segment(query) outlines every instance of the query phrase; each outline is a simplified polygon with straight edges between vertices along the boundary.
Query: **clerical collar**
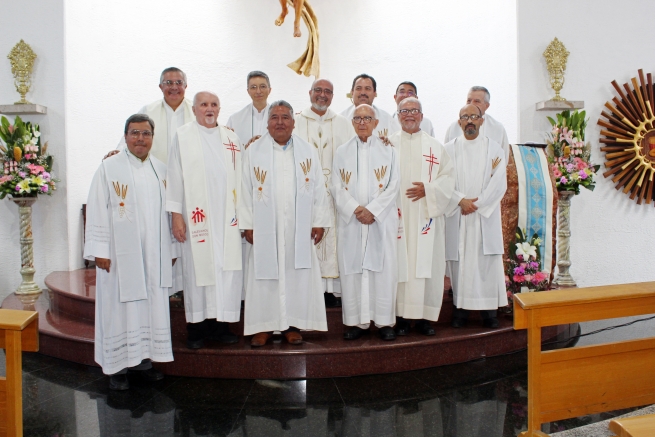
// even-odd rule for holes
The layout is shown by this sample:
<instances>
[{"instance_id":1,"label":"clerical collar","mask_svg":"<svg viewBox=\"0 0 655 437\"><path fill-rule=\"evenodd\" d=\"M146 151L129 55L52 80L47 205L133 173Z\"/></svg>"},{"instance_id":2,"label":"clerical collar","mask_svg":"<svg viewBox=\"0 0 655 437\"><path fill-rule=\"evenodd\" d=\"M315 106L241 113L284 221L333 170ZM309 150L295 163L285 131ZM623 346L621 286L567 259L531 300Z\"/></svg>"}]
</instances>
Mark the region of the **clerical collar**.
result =
<instances>
[{"instance_id":1,"label":"clerical collar","mask_svg":"<svg viewBox=\"0 0 655 437\"><path fill-rule=\"evenodd\" d=\"M286 151L287 147L292 143L293 137L290 137L288 141L287 141L285 145L281 145L274 140L274 143L281 148Z\"/></svg>"},{"instance_id":2,"label":"clerical collar","mask_svg":"<svg viewBox=\"0 0 655 437\"><path fill-rule=\"evenodd\" d=\"M150 153L149 152L145 159L142 160L130 151L129 148L126 147L125 151L126 149L128 156L128 157L132 157L138 161L140 163L144 163L149 159L150 155Z\"/></svg>"}]
</instances>

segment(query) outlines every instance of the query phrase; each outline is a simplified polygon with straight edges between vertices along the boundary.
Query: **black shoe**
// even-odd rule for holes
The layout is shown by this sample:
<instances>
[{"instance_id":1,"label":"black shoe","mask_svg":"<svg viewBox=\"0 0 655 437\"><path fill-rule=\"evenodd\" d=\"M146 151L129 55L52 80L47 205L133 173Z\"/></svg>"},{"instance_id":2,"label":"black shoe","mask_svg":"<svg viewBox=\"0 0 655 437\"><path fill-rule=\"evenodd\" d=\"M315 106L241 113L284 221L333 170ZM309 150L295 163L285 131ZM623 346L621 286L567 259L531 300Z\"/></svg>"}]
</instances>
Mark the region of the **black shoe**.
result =
<instances>
[{"instance_id":1,"label":"black shoe","mask_svg":"<svg viewBox=\"0 0 655 437\"><path fill-rule=\"evenodd\" d=\"M395 330L395 334L399 336L405 336L409 334L411 325L409 321L403 318L399 317L398 316L396 325L394 329Z\"/></svg>"},{"instance_id":2,"label":"black shoe","mask_svg":"<svg viewBox=\"0 0 655 437\"><path fill-rule=\"evenodd\" d=\"M396 339L396 335L394 329L391 327L386 326L379 329L378 332L381 339L387 341L391 341Z\"/></svg>"},{"instance_id":3,"label":"black shoe","mask_svg":"<svg viewBox=\"0 0 655 437\"><path fill-rule=\"evenodd\" d=\"M114 375L110 376L109 387L110 390L124 391L129 389L129 382L126 374L120 374L118 375Z\"/></svg>"},{"instance_id":4,"label":"black shoe","mask_svg":"<svg viewBox=\"0 0 655 437\"><path fill-rule=\"evenodd\" d=\"M499 327L499 322L497 318L495 317L491 317L493 318L484 318L483 321L483 326L489 328L495 329Z\"/></svg>"},{"instance_id":5,"label":"black shoe","mask_svg":"<svg viewBox=\"0 0 655 437\"><path fill-rule=\"evenodd\" d=\"M338 297L331 293L324 293L324 297L325 303L326 308L334 308L341 307L342 305L342 301L340 297Z\"/></svg>"},{"instance_id":6,"label":"black shoe","mask_svg":"<svg viewBox=\"0 0 655 437\"><path fill-rule=\"evenodd\" d=\"M455 328L459 328L463 327L467 325L467 319L459 318L454 318L452 321L451 326Z\"/></svg>"},{"instance_id":7,"label":"black shoe","mask_svg":"<svg viewBox=\"0 0 655 437\"><path fill-rule=\"evenodd\" d=\"M223 344L233 344L238 343L239 340L237 335L232 333L228 331L220 334L214 334L208 339L219 342Z\"/></svg>"},{"instance_id":8,"label":"black shoe","mask_svg":"<svg viewBox=\"0 0 655 437\"><path fill-rule=\"evenodd\" d=\"M370 329L363 329L356 326L354 326L347 330L344 334L344 339L347 340L354 340L360 338L362 335L370 333Z\"/></svg>"},{"instance_id":9,"label":"black shoe","mask_svg":"<svg viewBox=\"0 0 655 437\"><path fill-rule=\"evenodd\" d=\"M192 340L188 339L187 342L187 348L192 349L199 349L204 347L204 340L202 339L196 340Z\"/></svg>"},{"instance_id":10,"label":"black shoe","mask_svg":"<svg viewBox=\"0 0 655 437\"><path fill-rule=\"evenodd\" d=\"M429 321L425 320L421 320L417 322L416 322L415 326L419 332L423 335L427 336L431 336L435 335L435 331L433 327L431 325Z\"/></svg>"},{"instance_id":11,"label":"black shoe","mask_svg":"<svg viewBox=\"0 0 655 437\"><path fill-rule=\"evenodd\" d=\"M150 368L145 370L136 370L128 369L128 372L138 374L142 378L147 381L154 382L164 379L164 374L154 368Z\"/></svg>"}]
</instances>

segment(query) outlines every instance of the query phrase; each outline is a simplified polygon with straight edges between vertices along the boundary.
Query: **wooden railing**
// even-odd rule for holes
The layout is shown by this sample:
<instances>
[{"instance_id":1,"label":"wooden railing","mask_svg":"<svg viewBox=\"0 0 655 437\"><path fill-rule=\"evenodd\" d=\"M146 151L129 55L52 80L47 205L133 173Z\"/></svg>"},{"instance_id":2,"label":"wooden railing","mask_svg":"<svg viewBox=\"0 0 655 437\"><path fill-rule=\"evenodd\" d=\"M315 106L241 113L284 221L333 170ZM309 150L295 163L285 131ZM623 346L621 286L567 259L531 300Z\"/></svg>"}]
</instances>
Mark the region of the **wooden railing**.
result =
<instances>
[{"instance_id":1,"label":"wooden railing","mask_svg":"<svg viewBox=\"0 0 655 437\"><path fill-rule=\"evenodd\" d=\"M548 436L540 431L542 423L590 414L655 403L655 337L541 352L541 327L655 313L655 282L640 283L518 294L514 298L514 329L528 329L528 420L527 431L520 433L521 437Z\"/></svg>"},{"instance_id":2,"label":"wooden railing","mask_svg":"<svg viewBox=\"0 0 655 437\"><path fill-rule=\"evenodd\" d=\"M25 311L0 309L0 349L5 349L6 355L6 377L0 377L0 437L23 437L22 387L22 351L38 351L39 346L38 327L38 313L33 311Z\"/></svg>"}]
</instances>

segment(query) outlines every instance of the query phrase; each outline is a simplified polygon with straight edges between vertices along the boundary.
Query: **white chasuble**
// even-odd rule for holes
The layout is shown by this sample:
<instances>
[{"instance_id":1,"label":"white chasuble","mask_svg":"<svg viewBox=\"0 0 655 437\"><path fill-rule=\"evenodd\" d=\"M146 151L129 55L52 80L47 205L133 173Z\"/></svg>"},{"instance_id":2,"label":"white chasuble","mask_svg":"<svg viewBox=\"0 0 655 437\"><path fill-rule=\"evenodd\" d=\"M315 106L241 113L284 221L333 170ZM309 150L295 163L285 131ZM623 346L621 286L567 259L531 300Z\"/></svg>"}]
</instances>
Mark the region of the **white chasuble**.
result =
<instances>
[{"instance_id":1,"label":"white chasuble","mask_svg":"<svg viewBox=\"0 0 655 437\"><path fill-rule=\"evenodd\" d=\"M454 303L457 308L476 310L492 310L507 305L503 263L503 243L500 204L506 190L506 166L502 147L490 139L479 136L473 140L467 140L462 136L445 145L446 151L454 162L456 176L455 189L448 209L446 221L446 259L449 265L454 296ZM462 215L459 203L463 198L470 199L478 198L474 203L478 209L471 214Z\"/></svg>"},{"instance_id":2,"label":"white chasuble","mask_svg":"<svg viewBox=\"0 0 655 437\"><path fill-rule=\"evenodd\" d=\"M401 130L400 123L388 113L375 105L372 105L376 113L377 118L379 122L373 133L379 137L382 136L388 137ZM351 121L356 107L352 105L340 113L348 120Z\"/></svg>"},{"instance_id":3,"label":"white chasuble","mask_svg":"<svg viewBox=\"0 0 655 437\"><path fill-rule=\"evenodd\" d=\"M255 136L261 136L267 133L267 127L269 108L268 104L262 111L258 111L251 103L236 113L230 116L226 124L228 128L233 129L239 138L242 144L246 144Z\"/></svg>"},{"instance_id":4,"label":"white chasuble","mask_svg":"<svg viewBox=\"0 0 655 437\"><path fill-rule=\"evenodd\" d=\"M242 284L240 232L238 228L237 204L240 193L241 151L240 142L234 133L223 127L207 128L194 121L179 128L169 156L168 170L169 176L167 195L167 211L183 214L186 226L186 240L183 245L184 299L187 322L196 323L208 318L215 318L219 321L234 322L240 320L240 299Z\"/></svg>"},{"instance_id":5,"label":"white chasuble","mask_svg":"<svg viewBox=\"0 0 655 437\"><path fill-rule=\"evenodd\" d=\"M88 197L86 235L84 255L85 259L107 258L111 263L109 272L96 267L95 360L106 374L113 374L125 368L137 365L144 359L162 362L173 361L172 353L168 296L172 281L171 265L179 250L170 233L169 216L165 209L166 166L154 157L149 157L143 162L125 149L118 154L106 159L95 174Z\"/></svg>"},{"instance_id":6,"label":"white chasuble","mask_svg":"<svg viewBox=\"0 0 655 437\"><path fill-rule=\"evenodd\" d=\"M343 324L351 326L369 324L372 319L378 326L391 326L395 324L395 303L398 278L397 255L397 236L399 220L395 202L399 188L399 172L398 155L395 148L384 145L379 138L372 136L364 143L356 136L337 150L333 166L332 192L337 210L338 252L342 297ZM353 214L358 206L363 206L374 215L375 221L370 225L362 225Z\"/></svg>"},{"instance_id":7,"label":"white chasuble","mask_svg":"<svg viewBox=\"0 0 655 437\"><path fill-rule=\"evenodd\" d=\"M242 187L243 194L239 208L239 220L242 230L253 230L253 247L249 254L245 288L244 334L249 335L261 332L286 330L291 326L301 329L326 331L327 325L319 263L315 246L311 239L311 228L328 228L333 226L328 206L318 154L314 148L295 134L285 146L278 145L270 135L266 134L245 150L243 158Z\"/></svg>"},{"instance_id":8,"label":"white chasuble","mask_svg":"<svg viewBox=\"0 0 655 437\"><path fill-rule=\"evenodd\" d=\"M321 117L310 108L307 108L295 116L295 126L294 133L306 141L316 149L318 153L328 199L328 203L331 216L335 217L334 203L329 190L332 174L333 157L337 148L345 143L355 135L352 123L344 117L329 109ZM335 279L339 277L337 257L337 247L336 228L328 228L322 240L316 247L321 269L322 278Z\"/></svg>"},{"instance_id":9,"label":"white chasuble","mask_svg":"<svg viewBox=\"0 0 655 437\"><path fill-rule=\"evenodd\" d=\"M510 147L508 137L505 129L502 124L487 113L483 116L484 121L481 127L479 136L483 138L487 137L491 140L499 144L503 148L505 156L505 163L509 162L509 151ZM445 144L463 135L461 127L457 121L454 121L450 126L446 132L444 143Z\"/></svg>"},{"instance_id":10,"label":"white chasuble","mask_svg":"<svg viewBox=\"0 0 655 437\"><path fill-rule=\"evenodd\" d=\"M400 189L398 201L401 219L401 231L398 235L398 250L399 278L397 302L397 315L410 319L425 319L437 322L442 305L445 268L445 216L455 185L455 175L452 161L442 145L427 133L421 130L413 135L402 131L392 136L390 140L400 153ZM409 188L415 188L414 182L422 182L425 189L425 197L415 203L407 197L406 192Z\"/></svg>"},{"instance_id":11,"label":"white chasuble","mask_svg":"<svg viewBox=\"0 0 655 437\"><path fill-rule=\"evenodd\" d=\"M153 145L150 153L164 163L168 163L168 151L172 143L178 128L194 120L195 118L192 108L192 102L186 98L174 111L163 99L154 102L142 108L139 112L147 115L152 119L155 124L155 134L153 137Z\"/></svg>"}]
</instances>

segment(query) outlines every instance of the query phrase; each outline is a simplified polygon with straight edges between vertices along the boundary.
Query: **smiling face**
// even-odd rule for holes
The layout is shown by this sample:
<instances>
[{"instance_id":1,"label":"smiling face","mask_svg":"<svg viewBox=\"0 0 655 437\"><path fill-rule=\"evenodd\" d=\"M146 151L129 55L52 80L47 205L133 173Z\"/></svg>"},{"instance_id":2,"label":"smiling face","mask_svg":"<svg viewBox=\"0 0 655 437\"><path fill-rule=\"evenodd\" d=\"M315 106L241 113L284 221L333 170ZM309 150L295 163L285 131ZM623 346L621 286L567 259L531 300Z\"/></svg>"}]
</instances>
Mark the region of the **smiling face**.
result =
<instances>
[{"instance_id":1,"label":"smiling face","mask_svg":"<svg viewBox=\"0 0 655 437\"><path fill-rule=\"evenodd\" d=\"M490 105L490 103L486 102L485 98L486 96L484 91L470 91L467 97L467 104L471 104L474 105L480 109L482 115L484 115L486 111Z\"/></svg>"},{"instance_id":2,"label":"smiling face","mask_svg":"<svg viewBox=\"0 0 655 437\"><path fill-rule=\"evenodd\" d=\"M181 104L184 99L187 85L181 72L168 72L163 75L163 77L159 87L162 91L165 101L171 108L176 109Z\"/></svg>"},{"instance_id":3,"label":"smiling face","mask_svg":"<svg viewBox=\"0 0 655 437\"><path fill-rule=\"evenodd\" d=\"M274 106L269 112L268 126L267 127L269 133L278 144L283 145L287 143L291 137L295 125L295 121L292 113L286 106Z\"/></svg>"},{"instance_id":4,"label":"smiling face","mask_svg":"<svg viewBox=\"0 0 655 437\"><path fill-rule=\"evenodd\" d=\"M376 97L376 93L374 89L372 80L367 78L361 78L356 81L352 91L352 96L355 106L358 106L362 104L372 105L375 97Z\"/></svg>"},{"instance_id":5,"label":"smiling face","mask_svg":"<svg viewBox=\"0 0 655 437\"><path fill-rule=\"evenodd\" d=\"M421 122L423 119L419 102L412 98L410 101L405 100L400 103L398 107L400 123L404 132L411 133L415 133L419 131ZM407 110L411 112L403 112L403 110ZM411 111L417 111L416 113L412 113Z\"/></svg>"},{"instance_id":6,"label":"smiling face","mask_svg":"<svg viewBox=\"0 0 655 437\"><path fill-rule=\"evenodd\" d=\"M248 93L253 102L256 107L265 106L269 95L272 90L267 80L264 77L256 76L250 78L248 82Z\"/></svg>"},{"instance_id":7,"label":"smiling face","mask_svg":"<svg viewBox=\"0 0 655 437\"><path fill-rule=\"evenodd\" d=\"M357 135L362 141L366 141L372 134L379 122L376 118L375 110L369 104L362 104L355 109L353 117L352 123ZM357 117L359 120L355 121ZM370 119L370 121L366 121Z\"/></svg>"},{"instance_id":8,"label":"smiling face","mask_svg":"<svg viewBox=\"0 0 655 437\"><path fill-rule=\"evenodd\" d=\"M319 79L313 83L312 87L309 92L310 99L312 107L317 113L325 113L331 104L333 96L333 86L331 82L327 80L323 80Z\"/></svg>"},{"instance_id":9,"label":"smiling face","mask_svg":"<svg viewBox=\"0 0 655 437\"><path fill-rule=\"evenodd\" d=\"M194 99L193 112L196 118L196 121L202 126L209 128L213 128L217 126L217 121L220 110L220 103L217 96L208 92L198 92Z\"/></svg>"},{"instance_id":10,"label":"smiling face","mask_svg":"<svg viewBox=\"0 0 655 437\"><path fill-rule=\"evenodd\" d=\"M415 88L408 84L401 84L398 88L394 96L394 100L395 100L397 105L399 105L401 101L408 97L417 97Z\"/></svg>"},{"instance_id":11,"label":"smiling face","mask_svg":"<svg viewBox=\"0 0 655 437\"><path fill-rule=\"evenodd\" d=\"M472 140L478 137L480 126L483 124L484 120L481 116L481 112L479 108L473 104L469 104L460 110L460 118L458 122L463 131L464 135L467 140Z\"/></svg>"},{"instance_id":12,"label":"smiling face","mask_svg":"<svg viewBox=\"0 0 655 437\"><path fill-rule=\"evenodd\" d=\"M152 146L153 138L153 133L149 122L146 121L137 123L133 122L128 125L127 133L125 135L125 140L129 151L139 159L143 160L147 157Z\"/></svg>"}]
</instances>

